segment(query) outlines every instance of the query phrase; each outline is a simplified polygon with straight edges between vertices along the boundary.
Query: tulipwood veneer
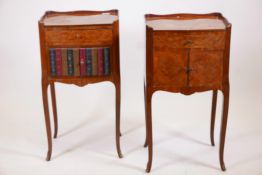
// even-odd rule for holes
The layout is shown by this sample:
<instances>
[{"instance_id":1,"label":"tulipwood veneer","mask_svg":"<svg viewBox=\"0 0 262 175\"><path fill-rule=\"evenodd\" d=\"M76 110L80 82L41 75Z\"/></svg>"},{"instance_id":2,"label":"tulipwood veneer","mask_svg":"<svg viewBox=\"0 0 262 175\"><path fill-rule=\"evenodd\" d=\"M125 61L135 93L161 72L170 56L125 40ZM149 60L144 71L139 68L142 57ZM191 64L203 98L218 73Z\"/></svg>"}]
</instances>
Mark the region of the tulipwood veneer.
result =
<instances>
[{"instance_id":1,"label":"tulipwood veneer","mask_svg":"<svg viewBox=\"0 0 262 175\"><path fill-rule=\"evenodd\" d=\"M57 137L58 128L57 109L56 105L55 84L57 82L76 85L81 87L90 84L105 81L111 82L115 85L116 91L116 144L118 156L122 157L120 146L120 91L120 77L119 54L119 29L118 10L110 10L108 11L81 11L63 12L47 11L39 21L39 30L41 54L42 76L42 91L44 111L48 144L48 150L46 160L50 161L52 152L52 141L48 102L48 87L50 84L54 121L54 138ZM98 47L108 47L110 50L110 71L109 75L99 76L52 76L50 67L49 48L85 48L87 47L91 48Z\"/></svg>"},{"instance_id":2,"label":"tulipwood veneer","mask_svg":"<svg viewBox=\"0 0 262 175\"><path fill-rule=\"evenodd\" d=\"M160 90L190 95L197 92L209 91L213 91L210 134L211 143L214 147L214 133L217 93L219 89L223 95L223 107L221 127L219 156L221 169L224 171L226 170L224 162L224 147L228 114L229 102L229 59L230 47L231 25L220 13L212 13L210 14L181 14L159 15L149 14L145 15L146 23L146 74L144 86L146 123L146 136L145 147L148 146L148 161L146 171L150 172L152 164L153 154L152 119L152 113L151 109L153 93Z\"/></svg>"}]
</instances>

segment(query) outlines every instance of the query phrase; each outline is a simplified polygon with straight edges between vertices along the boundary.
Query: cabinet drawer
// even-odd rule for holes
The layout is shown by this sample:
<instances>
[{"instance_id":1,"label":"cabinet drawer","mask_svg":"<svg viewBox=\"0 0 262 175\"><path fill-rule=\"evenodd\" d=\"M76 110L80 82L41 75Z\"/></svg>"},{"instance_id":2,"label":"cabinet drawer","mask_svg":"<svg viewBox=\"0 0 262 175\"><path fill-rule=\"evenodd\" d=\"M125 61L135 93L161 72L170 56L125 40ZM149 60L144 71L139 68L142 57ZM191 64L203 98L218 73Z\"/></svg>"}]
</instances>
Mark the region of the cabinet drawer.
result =
<instances>
[{"instance_id":1,"label":"cabinet drawer","mask_svg":"<svg viewBox=\"0 0 262 175\"><path fill-rule=\"evenodd\" d=\"M154 32L153 43L154 41L154 47L162 48L163 47L184 48L203 48L220 50L224 49L225 45L225 31L156 31L158 32Z\"/></svg>"},{"instance_id":2,"label":"cabinet drawer","mask_svg":"<svg viewBox=\"0 0 262 175\"><path fill-rule=\"evenodd\" d=\"M47 50L49 55L49 70L51 76L56 78L63 77L86 77L109 76L111 71L110 66L111 68L110 57L110 47L100 47L98 48L50 48Z\"/></svg>"},{"instance_id":3,"label":"cabinet drawer","mask_svg":"<svg viewBox=\"0 0 262 175\"><path fill-rule=\"evenodd\" d=\"M54 28L46 29L45 36L46 42L48 46L63 46L84 45L110 45L112 42L112 30L108 29L92 29L87 30L79 28L80 29L62 28L56 27L58 28Z\"/></svg>"}]
</instances>

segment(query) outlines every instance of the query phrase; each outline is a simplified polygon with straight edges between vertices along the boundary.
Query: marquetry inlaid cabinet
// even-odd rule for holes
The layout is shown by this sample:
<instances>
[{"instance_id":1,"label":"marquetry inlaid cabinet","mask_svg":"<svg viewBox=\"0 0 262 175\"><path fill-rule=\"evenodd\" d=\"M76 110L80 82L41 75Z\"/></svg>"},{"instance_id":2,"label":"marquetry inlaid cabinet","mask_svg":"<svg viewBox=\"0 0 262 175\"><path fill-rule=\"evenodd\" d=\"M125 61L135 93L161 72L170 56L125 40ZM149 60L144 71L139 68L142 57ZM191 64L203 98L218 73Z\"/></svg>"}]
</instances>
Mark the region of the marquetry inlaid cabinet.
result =
<instances>
[{"instance_id":1,"label":"marquetry inlaid cabinet","mask_svg":"<svg viewBox=\"0 0 262 175\"><path fill-rule=\"evenodd\" d=\"M110 10L108 11L83 11L63 12L47 11L39 21L39 27L42 73L42 91L44 111L48 143L48 150L46 160L50 160L52 152L52 141L50 121L48 105L48 87L50 84L54 121L54 138L56 138L58 129L57 114L55 88L55 83L57 82L69 84L74 84L78 86L86 86L84 85L105 81L111 82L115 85L116 91L116 143L118 155L121 159L122 155L119 142L120 132L120 78L119 55L119 29L118 10Z\"/></svg>"},{"instance_id":2,"label":"marquetry inlaid cabinet","mask_svg":"<svg viewBox=\"0 0 262 175\"><path fill-rule=\"evenodd\" d=\"M211 128L210 130L211 144L214 145L214 131L216 107L217 95L219 89L223 95L223 107L220 140L220 149L219 153L221 170L225 171L224 158L224 148L228 113L229 99L229 60L230 46L231 24L219 13L213 13L211 14L182 14L160 15L155 15L151 14L145 15L146 21L146 69L145 86L146 126L146 139L145 146L148 146L149 154L149 158L146 171L150 172L152 163L153 145L152 131L151 102L153 93L159 90L180 93L188 95L199 92L212 90L213 94L211 116Z\"/></svg>"}]
</instances>

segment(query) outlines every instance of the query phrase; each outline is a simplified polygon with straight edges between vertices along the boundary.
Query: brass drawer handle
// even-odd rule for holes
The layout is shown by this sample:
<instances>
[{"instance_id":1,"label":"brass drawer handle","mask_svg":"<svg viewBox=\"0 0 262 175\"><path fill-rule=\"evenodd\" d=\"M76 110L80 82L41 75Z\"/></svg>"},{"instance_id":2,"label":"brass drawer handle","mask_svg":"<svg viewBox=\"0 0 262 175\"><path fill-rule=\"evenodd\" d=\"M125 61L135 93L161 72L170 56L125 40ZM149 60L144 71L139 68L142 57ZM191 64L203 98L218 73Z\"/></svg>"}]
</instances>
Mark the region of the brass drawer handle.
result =
<instances>
[{"instance_id":1,"label":"brass drawer handle","mask_svg":"<svg viewBox=\"0 0 262 175\"><path fill-rule=\"evenodd\" d=\"M184 44L184 46L190 45L194 42L191 40L187 40Z\"/></svg>"}]
</instances>

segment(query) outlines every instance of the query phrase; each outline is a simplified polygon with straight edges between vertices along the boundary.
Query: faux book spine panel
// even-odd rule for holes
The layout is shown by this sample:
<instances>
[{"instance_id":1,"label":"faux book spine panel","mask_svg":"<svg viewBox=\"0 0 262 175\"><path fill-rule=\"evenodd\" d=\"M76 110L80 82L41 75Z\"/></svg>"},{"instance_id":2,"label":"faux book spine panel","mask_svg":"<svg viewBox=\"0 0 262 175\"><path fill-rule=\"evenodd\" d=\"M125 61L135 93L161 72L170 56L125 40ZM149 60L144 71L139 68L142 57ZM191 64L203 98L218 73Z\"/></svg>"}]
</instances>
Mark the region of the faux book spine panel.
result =
<instances>
[{"instance_id":1,"label":"faux book spine panel","mask_svg":"<svg viewBox=\"0 0 262 175\"><path fill-rule=\"evenodd\" d=\"M54 76L56 75L56 53L55 48L54 50L53 48L49 50L50 57L50 61L51 75Z\"/></svg>"},{"instance_id":2,"label":"faux book spine panel","mask_svg":"<svg viewBox=\"0 0 262 175\"><path fill-rule=\"evenodd\" d=\"M85 67L86 63L86 52L84 48L81 48L80 51L80 74L81 76L85 76L86 74L86 65Z\"/></svg>"},{"instance_id":3,"label":"faux book spine panel","mask_svg":"<svg viewBox=\"0 0 262 175\"><path fill-rule=\"evenodd\" d=\"M63 76L67 76L68 75L68 71L67 56L67 50L66 49L62 49L62 74ZM56 49L59 50L61 49Z\"/></svg>"},{"instance_id":4,"label":"faux book spine panel","mask_svg":"<svg viewBox=\"0 0 262 175\"><path fill-rule=\"evenodd\" d=\"M104 75L109 75L110 73L110 49L108 48L104 48Z\"/></svg>"},{"instance_id":5,"label":"faux book spine panel","mask_svg":"<svg viewBox=\"0 0 262 175\"><path fill-rule=\"evenodd\" d=\"M92 76L92 49L91 48L87 48L86 51L86 75L88 76Z\"/></svg>"},{"instance_id":6,"label":"faux book spine panel","mask_svg":"<svg viewBox=\"0 0 262 175\"><path fill-rule=\"evenodd\" d=\"M68 75L73 76L74 74L74 66L73 63L74 65L73 58L73 50L71 49L67 49L67 63L68 71Z\"/></svg>"},{"instance_id":7,"label":"faux book spine panel","mask_svg":"<svg viewBox=\"0 0 262 175\"><path fill-rule=\"evenodd\" d=\"M98 71L97 65L98 67L97 60L97 49L92 49L92 75L97 76L97 71L98 73L97 69Z\"/></svg>"},{"instance_id":8,"label":"faux book spine panel","mask_svg":"<svg viewBox=\"0 0 262 175\"><path fill-rule=\"evenodd\" d=\"M110 73L110 48L107 47L103 48L105 47L101 48L50 48L49 50L50 64L50 68L51 76L108 76Z\"/></svg>"},{"instance_id":9,"label":"faux book spine panel","mask_svg":"<svg viewBox=\"0 0 262 175\"><path fill-rule=\"evenodd\" d=\"M56 74L57 76L61 76L62 74L62 51L59 49L55 49L55 53L56 63Z\"/></svg>"},{"instance_id":10,"label":"faux book spine panel","mask_svg":"<svg viewBox=\"0 0 262 175\"><path fill-rule=\"evenodd\" d=\"M76 76L80 76L80 68L79 53L79 49L78 48L74 48L73 51L73 60L74 64L73 62L74 66L74 75Z\"/></svg>"},{"instance_id":11,"label":"faux book spine panel","mask_svg":"<svg viewBox=\"0 0 262 175\"><path fill-rule=\"evenodd\" d=\"M104 75L104 56L103 58L104 54L103 48L99 48L97 53L98 55L98 75L100 76Z\"/></svg>"}]
</instances>

